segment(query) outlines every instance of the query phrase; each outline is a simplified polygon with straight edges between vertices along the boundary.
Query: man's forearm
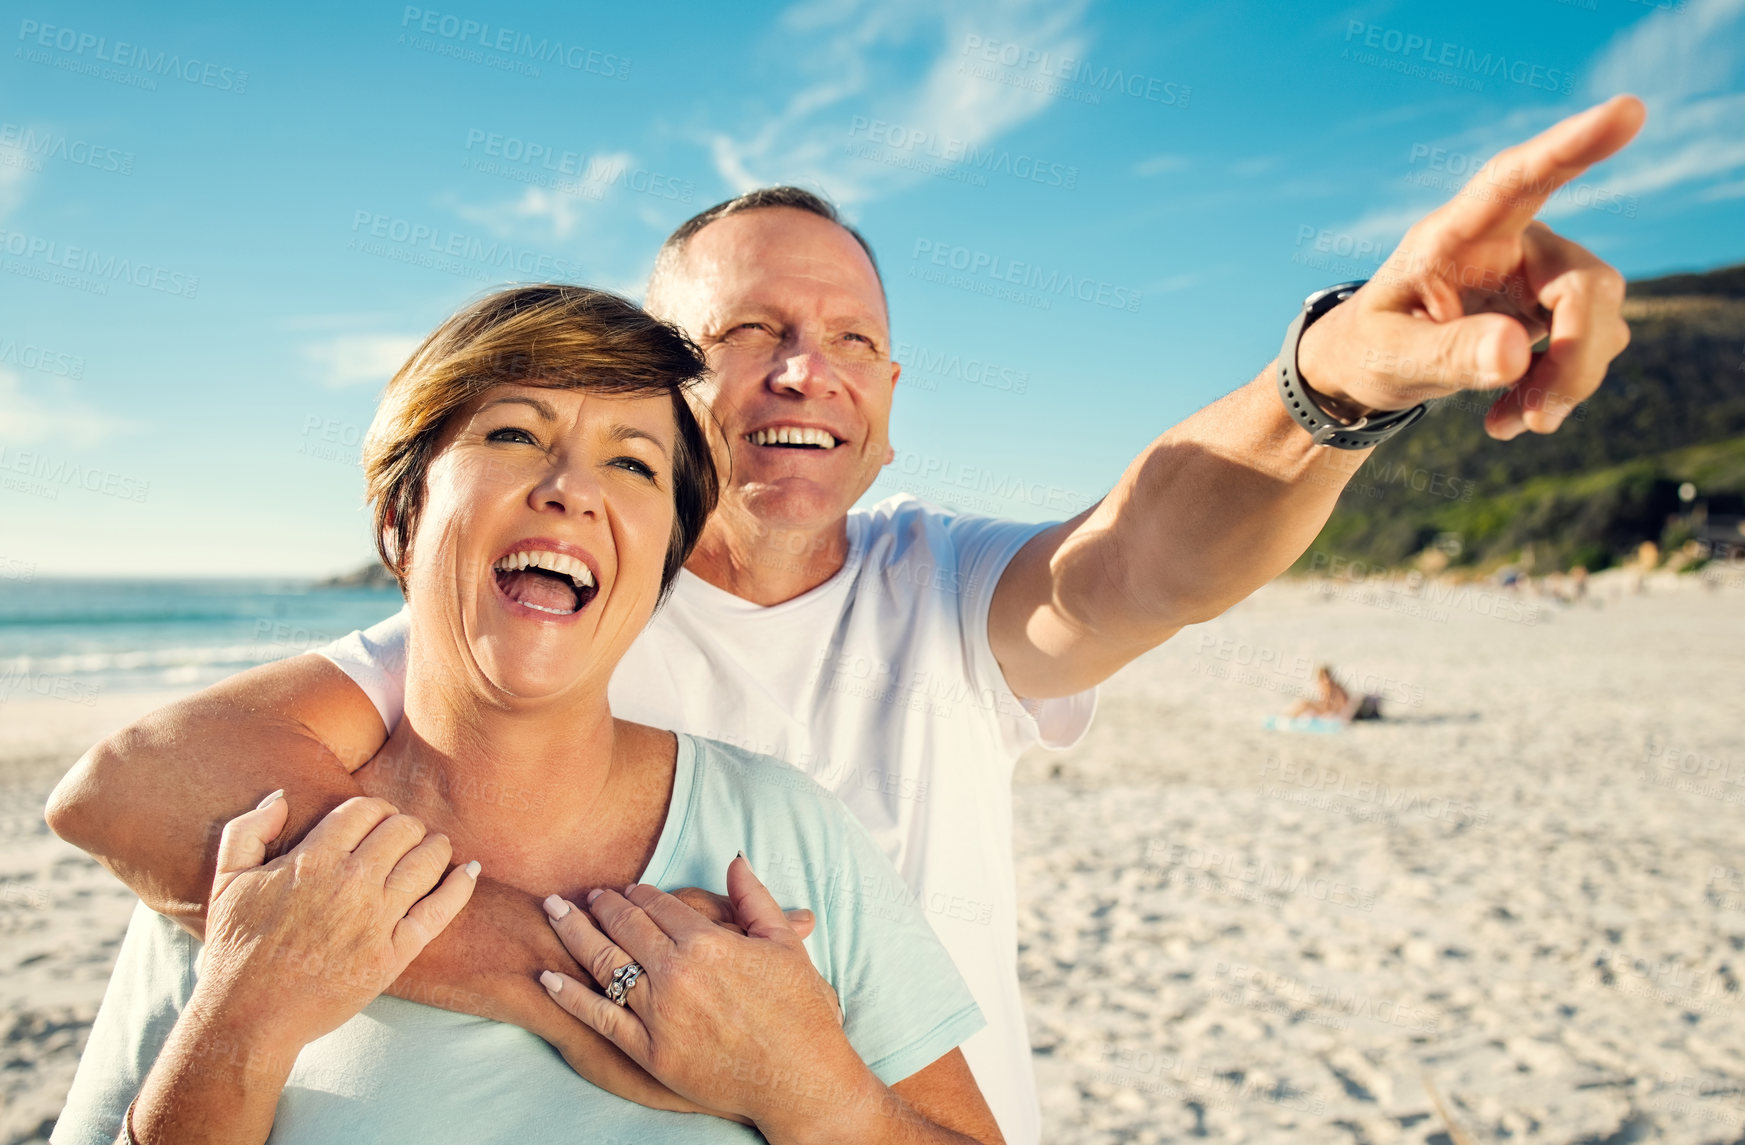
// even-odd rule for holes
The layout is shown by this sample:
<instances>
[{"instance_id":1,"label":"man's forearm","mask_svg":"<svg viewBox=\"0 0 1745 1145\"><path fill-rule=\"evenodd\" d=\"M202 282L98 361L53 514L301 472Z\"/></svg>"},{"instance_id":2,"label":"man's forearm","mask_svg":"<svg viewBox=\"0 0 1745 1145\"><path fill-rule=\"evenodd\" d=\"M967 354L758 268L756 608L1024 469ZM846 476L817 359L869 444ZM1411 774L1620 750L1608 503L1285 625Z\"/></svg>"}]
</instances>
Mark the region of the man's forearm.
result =
<instances>
[{"instance_id":1,"label":"man's forearm","mask_svg":"<svg viewBox=\"0 0 1745 1145\"><path fill-rule=\"evenodd\" d=\"M332 808L363 791L342 763L320 743L301 730L256 716L242 728L208 728L209 736L166 715L145 721L95 745L65 776L52 794L47 810L48 823L63 838L93 855L155 910L202 938L219 837L226 822L253 806L274 788L285 787L291 815L277 849L287 849Z\"/></svg>"},{"instance_id":2,"label":"man's forearm","mask_svg":"<svg viewBox=\"0 0 1745 1145\"><path fill-rule=\"evenodd\" d=\"M1144 449L1101 503L1031 540L1003 574L989 614L990 638L1010 688L1032 700L1072 694L1100 682L1186 625L1212 619L1285 570L1303 553L1325 523L1349 477L1369 453L1318 447L1282 408L1270 365L1256 379L1178 424Z\"/></svg>"},{"instance_id":3,"label":"man's forearm","mask_svg":"<svg viewBox=\"0 0 1745 1145\"><path fill-rule=\"evenodd\" d=\"M1122 578L1119 594L1087 594L1086 608L1107 608L1112 614L1095 618L1100 631L1117 631L1126 623L1147 634L1212 619L1290 567L1310 545L1328 519L1345 484L1370 453L1317 446L1285 410L1275 388L1273 364L1255 380L1170 429L1137 458L1089 523L1088 543L1111 549ZM1071 566L1074 537L1056 557L1057 565Z\"/></svg>"}]
</instances>

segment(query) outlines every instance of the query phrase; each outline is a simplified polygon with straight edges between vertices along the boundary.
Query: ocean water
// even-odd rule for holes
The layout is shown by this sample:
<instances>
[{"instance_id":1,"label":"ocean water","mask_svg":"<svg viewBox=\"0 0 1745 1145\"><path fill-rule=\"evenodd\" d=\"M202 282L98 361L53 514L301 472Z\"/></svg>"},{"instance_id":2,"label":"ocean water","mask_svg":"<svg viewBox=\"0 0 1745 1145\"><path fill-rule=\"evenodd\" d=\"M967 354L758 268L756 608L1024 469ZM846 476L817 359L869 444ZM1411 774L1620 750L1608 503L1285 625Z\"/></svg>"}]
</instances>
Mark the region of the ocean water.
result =
<instances>
[{"instance_id":1,"label":"ocean water","mask_svg":"<svg viewBox=\"0 0 1745 1145\"><path fill-rule=\"evenodd\" d=\"M313 650L358 628L366 627L399 610L402 602L396 589L320 588L307 581L240 579L34 579L0 579L0 700L38 696L86 703L103 692L202 686L252 666Z\"/></svg>"}]
</instances>

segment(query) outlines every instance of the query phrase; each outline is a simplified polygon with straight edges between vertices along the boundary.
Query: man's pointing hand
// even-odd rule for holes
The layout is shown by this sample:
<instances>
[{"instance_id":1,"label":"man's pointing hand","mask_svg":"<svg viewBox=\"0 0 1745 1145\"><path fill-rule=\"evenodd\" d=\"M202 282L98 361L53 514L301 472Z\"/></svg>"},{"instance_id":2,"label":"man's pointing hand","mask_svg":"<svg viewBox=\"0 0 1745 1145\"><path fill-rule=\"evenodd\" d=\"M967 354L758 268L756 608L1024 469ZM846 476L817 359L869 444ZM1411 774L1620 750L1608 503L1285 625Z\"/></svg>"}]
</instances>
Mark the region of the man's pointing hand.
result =
<instances>
[{"instance_id":1,"label":"man's pointing hand","mask_svg":"<svg viewBox=\"0 0 1745 1145\"><path fill-rule=\"evenodd\" d=\"M1615 269L1533 218L1556 190L1624 147L1640 129L1647 112L1636 96L1621 95L1563 121L1492 159L1447 203L1416 223L1367 285L1303 333L1297 357L1301 376L1338 414L1400 409L1462 390L1504 390L1485 415L1490 435L1507 441L1525 430L1552 433L1570 411L1598 388L1611 361L1626 347L1630 335L1621 315L1625 281ZM1549 348L1535 356L1531 347L1549 332Z\"/></svg>"}]
</instances>

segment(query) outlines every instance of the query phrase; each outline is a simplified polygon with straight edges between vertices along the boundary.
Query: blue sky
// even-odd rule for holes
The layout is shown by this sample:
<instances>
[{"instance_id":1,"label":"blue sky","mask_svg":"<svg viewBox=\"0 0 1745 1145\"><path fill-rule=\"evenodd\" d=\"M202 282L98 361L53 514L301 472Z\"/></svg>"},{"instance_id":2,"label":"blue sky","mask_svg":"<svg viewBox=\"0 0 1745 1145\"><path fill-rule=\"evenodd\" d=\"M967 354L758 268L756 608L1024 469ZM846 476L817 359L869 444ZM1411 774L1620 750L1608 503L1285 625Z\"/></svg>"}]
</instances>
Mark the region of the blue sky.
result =
<instances>
[{"instance_id":1,"label":"blue sky","mask_svg":"<svg viewBox=\"0 0 1745 1145\"><path fill-rule=\"evenodd\" d=\"M1264 367L1304 293L1373 268L1411 221L1450 195L1473 164L1574 110L1626 89L1646 98L1651 118L1639 142L1547 208L1545 219L1632 276L1745 260L1745 0L1313 5L845 0L760 8L660 1L641 5L339 5L192 7L73 3L5 5L0 151L0 564L51 574L331 574L370 557L355 454L381 386L413 342L465 299L500 283L559 277L639 293L659 240L691 213L754 184L795 181L833 195L875 243L890 290L897 356L907 364L892 426L898 458L872 495L904 489L966 509L1034 519L1065 516L1101 494L1148 439Z\"/></svg>"}]
</instances>

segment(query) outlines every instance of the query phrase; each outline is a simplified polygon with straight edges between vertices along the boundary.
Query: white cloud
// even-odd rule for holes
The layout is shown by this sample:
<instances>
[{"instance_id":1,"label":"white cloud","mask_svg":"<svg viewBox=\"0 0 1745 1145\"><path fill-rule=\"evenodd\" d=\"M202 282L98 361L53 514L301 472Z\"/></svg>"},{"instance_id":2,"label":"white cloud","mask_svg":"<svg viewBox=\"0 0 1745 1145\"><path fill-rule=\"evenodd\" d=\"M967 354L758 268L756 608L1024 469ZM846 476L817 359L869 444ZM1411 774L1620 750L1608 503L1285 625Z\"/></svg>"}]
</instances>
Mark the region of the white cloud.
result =
<instances>
[{"instance_id":1,"label":"white cloud","mask_svg":"<svg viewBox=\"0 0 1745 1145\"><path fill-rule=\"evenodd\" d=\"M383 384L396 372L422 340L422 336L378 333L340 335L307 344L302 349L305 358L317 371L318 380L327 388L340 388L365 383Z\"/></svg>"},{"instance_id":2,"label":"white cloud","mask_svg":"<svg viewBox=\"0 0 1745 1145\"><path fill-rule=\"evenodd\" d=\"M1047 53L1052 59L1081 58L1089 40L1079 23L1087 0L1009 0L1005 3L941 4L927 0L825 0L795 6L784 13L777 27L797 82L755 131L714 130L706 140L719 175L738 191L782 181L821 189L843 204L869 200L929 177L913 167L879 162L850 154L851 144L869 144L878 151L916 157L984 147L1049 108L1052 99L1035 72L989 65L1012 84L976 75L965 66L976 61L965 49L972 43L1016 45L1020 52ZM896 127L904 137L926 140L919 148L888 148L868 134L873 120ZM919 79L911 78L917 48L932 57Z\"/></svg>"},{"instance_id":3,"label":"white cloud","mask_svg":"<svg viewBox=\"0 0 1745 1145\"><path fill-rule=\"evenodd\" d=\"M1642 96L1649 109L1648 121L1637 139L1612 162L1608 187L1623 193L1664 192L1694 184L1700 198L1708 198L1700 186L1745 172L1745 145L1740 139L1739 124L1745 121L1745 95L1736 94L1745 81L1745 0L1694 0L1682 10L1657 11L1614 37L1588 70L1588 96L1595 101L1626 91Z\"/></svg>"},{"instance_id":4,"label":"white cloud","mask_svg":"<svg viewBox=\"0 0 1745 1145\"><path fill-rule=\"evenodd\" d=\"M555 240L567 240L576 234L581 223L605 199L608 188L620 182L625 174L636 167L635 157L630 152L617 151L592 154L573 176L567 176L551 188L527 186L519 197L481 205L456 204L456 212L463 218L483 226L501 238L524 233L530 222Z\"/></svg>"},{"instance_id":5,"label":"white cloud","mask_svg":"<svg viewBox=\"0 0 1745 1145\"><path fill-rule=\"evenodd\" d=\"M1736 126L1745 120L1745 95L1736 93L1745 83L1745 0L1693 0L1685 9L1656 11L1615 36L1585 70L1588 87L1578 98L1562 108L1514 110L1499 119L1424 142L1478 162L1528 138L1562 118L1625 91L1642 97L1650 110L1647 123L1634 141L1600 168L1578 178L1572 194L1555 196L1539 213L1547 221L1585 215L1593 202L1617 203L1618 197L1673 193L1689 187L1701 201L1735 197L1745 168L1745 143ZM1351 222L1330 228L1333 232L1387 244L1398 240L1411 225L1455 194L1452 190L1427 198L1418 192L1405 204L1396 201L1373 209Z\"/></svg>"},{"instance_id":6,"label":"white cloud","mask_svg":"<svg viewBox=\"0 0 1745 1145\"><path fill-rule=\"evenodd\" d=\"M51 395L46 397L31 393L18 373L0 368L0 440L22 444L48 440L81 448L93 446L135 427L130 422L112 416L75 397L68 382L51 383Z\"/></svg>"}]
</instances>

